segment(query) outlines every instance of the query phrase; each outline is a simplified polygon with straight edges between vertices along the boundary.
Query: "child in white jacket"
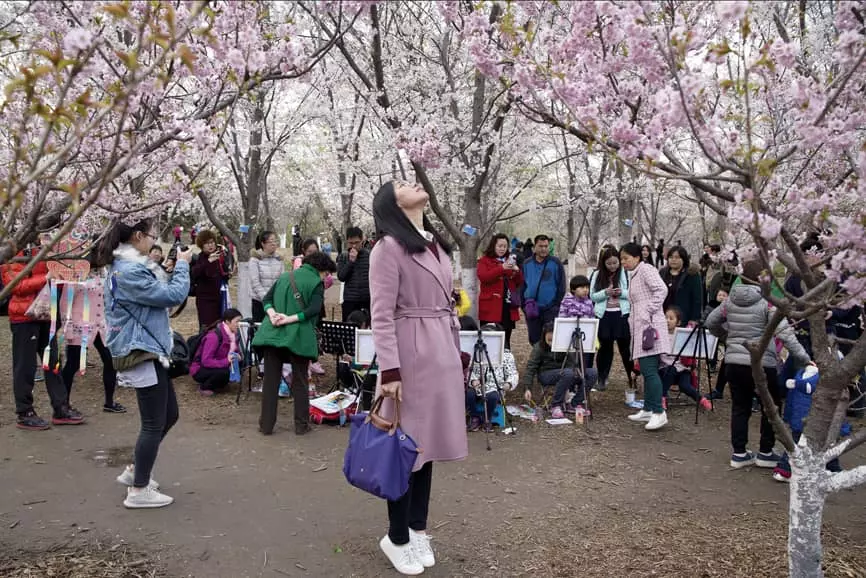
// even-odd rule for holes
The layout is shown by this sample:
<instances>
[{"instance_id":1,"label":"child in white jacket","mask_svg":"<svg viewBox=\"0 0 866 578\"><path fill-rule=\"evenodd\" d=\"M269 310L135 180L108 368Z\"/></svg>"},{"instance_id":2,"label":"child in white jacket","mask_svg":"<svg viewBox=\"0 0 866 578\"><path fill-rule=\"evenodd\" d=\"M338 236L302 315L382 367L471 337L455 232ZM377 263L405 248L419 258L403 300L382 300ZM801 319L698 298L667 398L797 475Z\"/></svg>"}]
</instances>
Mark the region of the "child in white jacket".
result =
<instances>
[{"instance_id":1,"label":"child in white jacket","mask_svg":"<svg viewBox=\"0 0 866 578\"><path fill-rule=\"evenodd\" d=\"M482 426L488 431L493 428L490 419L495 411L498 404L503 401L499 389L500 387L503 393L514 390L519 382L519 376L512 351L505 349L501 365L487 367L484 359L485 371L483 389L482 393L481 376L482 370L479 364L473 365L470 373L466 390L466 410L470 417L469 431L478 431ZM495 324L488 324L483 327L483 331L502 331L501 327ZM482 398L486 406L486 417L483 409L477 409L478 403Z\"/></svg>"}]
</instances>

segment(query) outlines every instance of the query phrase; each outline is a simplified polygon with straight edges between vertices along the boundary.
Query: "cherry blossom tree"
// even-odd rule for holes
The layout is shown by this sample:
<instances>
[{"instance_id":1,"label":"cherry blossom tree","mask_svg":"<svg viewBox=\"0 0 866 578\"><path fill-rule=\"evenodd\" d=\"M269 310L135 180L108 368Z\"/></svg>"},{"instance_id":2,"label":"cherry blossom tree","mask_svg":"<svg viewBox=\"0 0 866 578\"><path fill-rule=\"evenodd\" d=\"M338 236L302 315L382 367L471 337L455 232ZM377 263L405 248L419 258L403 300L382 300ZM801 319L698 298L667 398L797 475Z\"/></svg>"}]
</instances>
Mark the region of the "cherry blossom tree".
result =
<instances>
[{"instance_id":1,"label":"cherry blossom tree","mask_svg":"<svg viewBox=\"0 0 866 578\"><path fill-rule=\"evenodd\" d=\"M393 2L371 5L350 35L341 36L336 45L362 100L370 106L371 121L385 128L391 150L402 150L409 161L397 160L398 174L407 179L413 175L429 194L431 209L459 249L462 282L474 303L477 292L476 261L481 244L508 215L514 203L549 163L531 147L533 128L513 113L513 101L506 89L488 78L473 65L468 41L470 30L489 30L500 14L498 7L488 14L474 11L471 6L461 4L456 11L441 12L439 3ZM323 35L333 35L333 17L319 14L314 16ZM463 225L469 225L474 234L464 234ZM535 154L535 161L524 162Z\"/></svg>"},{"instance_id":2,"label":"cherry blossom tree","mask_svg":"<svg viewBox=\"0 0 866 578\"><path fill-rule=\"evenodd\" d=\"M261 2L38 2L14 4L1 29L0 44L6 52L0 69L6 90L0 112L0 183L0 264L10 259L40 231L53 230L53 240L32 257L19 278L27 275L38 260L45 258L56 241L69 233L83 216L98 220L155 213L190 188L215 150L229 111L243 94L265 83L303 76L329 51L336 38L320 42L303 41L290 20L277 25L266 39L257 30L265 5ZM342 34L352 23L337 12L336 34Z\"/></svg>"},{"instance_id":3,"label":"cherry blossom tree","mask_svg":"<svg viewBox=\"0 0 866 578\"><path fill-rule=\"evenodd\" d=\"M848 405L847 386L866 363L866 337L859 338L843 361L835 358L825 331L812 330L814 357L822 376L803 437L797 445L773 406L759 360L782 318L809 319L812 328L822 328L828 309L862 304L866 295L866 213L862 204L866 172L863 86L866 81L864 30L865 5L861 2L798 3L698 2L599 2L591 3L509 3L496 23L501 43L491 49L485 33L476 34L476 42L487 49L473 51L478 67L510 90L519 109L534 121L565 130L572 138L654 178L675 179L687 184L701 202L748 232L752 240L745 257L761 259L766 270L760 281L776 308L761 339L751 345L754 375L765 407L785 448L791 453L793 473L790 496L789 566L792 576L822 576L820 531L823 503L829 494L866 483L864 464L831 476L823 466L866 440L865 429L838 443L839 428ZM806 295L773 297L768 290L776 260L804 280ZM824 250L807 256L797 244L808 231L819 231ZM478 10L494 13L503 6L488 3Z\"/></svg>"}]
</instances>

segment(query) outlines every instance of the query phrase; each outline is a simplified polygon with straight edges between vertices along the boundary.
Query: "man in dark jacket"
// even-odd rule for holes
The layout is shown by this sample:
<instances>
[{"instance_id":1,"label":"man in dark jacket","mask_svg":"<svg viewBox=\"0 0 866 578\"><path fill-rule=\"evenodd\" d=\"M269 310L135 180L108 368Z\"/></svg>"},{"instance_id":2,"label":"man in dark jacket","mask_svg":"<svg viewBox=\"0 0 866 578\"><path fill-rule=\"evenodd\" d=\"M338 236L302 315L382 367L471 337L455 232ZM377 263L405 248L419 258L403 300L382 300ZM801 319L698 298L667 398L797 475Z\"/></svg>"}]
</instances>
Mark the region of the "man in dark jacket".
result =
<instances>
[{"instance_id":1,"label":"man in dark jacket","mask_svg":"<svg viewBox=\"0 0 866 578\"><path fill-rule=\"evenodd\" d=\"M534 240L533 249L534 257L525 261L522 268L524 277L524 283L521 288L521 302L526 320L530 344L535 345L542 337L542 327L556 318L560 304L565 294L566 279L563 266L559 259L550 255L550 239L544 235L538 235ZM530 319L526 315L525 307L527 299L534 300L537 304L539 313L538 317Z\"/></svg>"},{"instance_id":2,"label":"man in dark jacket","mask_svg":"<svg viewBox=\"0 0 866 578\"><path fill-rule=\"evenodd\" d=\"M342 321L346 320L352 312L362 309L370 311L369 265L370 250L364 247L363 231L357 227L350 227L346 233L346 239L347 251L339 255L337 261L337 277L344 284L342 308Z\"/></svg>"}]
</instances>

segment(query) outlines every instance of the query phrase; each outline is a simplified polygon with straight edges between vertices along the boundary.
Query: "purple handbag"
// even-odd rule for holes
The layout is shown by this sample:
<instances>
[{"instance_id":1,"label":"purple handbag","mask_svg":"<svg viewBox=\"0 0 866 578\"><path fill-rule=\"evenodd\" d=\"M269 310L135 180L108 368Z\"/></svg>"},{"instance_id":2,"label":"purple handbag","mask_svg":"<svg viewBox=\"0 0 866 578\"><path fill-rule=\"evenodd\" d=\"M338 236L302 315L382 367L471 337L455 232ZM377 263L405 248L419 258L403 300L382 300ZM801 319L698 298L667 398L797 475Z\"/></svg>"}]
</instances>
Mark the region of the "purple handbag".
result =
<instances>
[{"instance_id":1,"label":"purple handbag","mask_svg":"<svg viewBox=\"0 0 866 578\"><path fill-rule=\"evenodd\" d=\"M399 401L395 401L395 418L393 422L385 420L379 413L384 397L379 395L368 414L356 414L351 417L351 428L348 446L344 458L343 473L350 484L375 496L389 500L396 501L408 491L410 475L417 456L421 451L412 438L405 434L399 426Z\"/></svg>"},{"instance_id":2,"label":"purple handbag","mask_svg":"<svg viewBox=\"0 0 866 578\"><path fill-rule=\"evenodd\" d=\"M645 351L649 350L653 348L655 343L658 338L658 333L653 327L649 326L643 330L642 337L642 349Z\"/></svg>"}]
</instances>

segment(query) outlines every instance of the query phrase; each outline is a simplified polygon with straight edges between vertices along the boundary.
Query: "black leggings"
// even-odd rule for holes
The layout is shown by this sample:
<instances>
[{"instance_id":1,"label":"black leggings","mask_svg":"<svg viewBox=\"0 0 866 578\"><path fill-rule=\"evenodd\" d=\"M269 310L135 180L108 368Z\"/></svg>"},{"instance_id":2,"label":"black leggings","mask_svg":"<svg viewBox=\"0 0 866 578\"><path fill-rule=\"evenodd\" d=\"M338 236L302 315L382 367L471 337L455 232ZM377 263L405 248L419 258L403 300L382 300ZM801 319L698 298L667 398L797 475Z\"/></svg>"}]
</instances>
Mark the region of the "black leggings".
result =
<instances>
[{"instance_id":1,"label":"black leggings","mask_svg":"<svg viewBox=\"0 0 866 578\"><path fill-rule=\"evenodd\" d=\"M167 369L163 367L159 361L152 361L155 366L158 383L150 387L136 388L137 397L141 421L141 428L135 448L134 461L134 488L145 488L148 484L161 442L172 427L178 421L179 413L175 391Z\"/></svg>"},{"instance_id":2,"label":"black leggings","mask_svg":"<svg viewBox=\"0 0 866 578\"><path fill-rule=\"evenodd\" d=\"M600 382L607 382L612 366L614 355L613 347L615 342L619 350L627 376L631 381L631 375L633 372L633 368L630 349L631 345L631 339L629 335L615 340L599 340L599 346L597 358L597 364Z\"/></svg>"},{"instance_id":3,"label":"black leggings","mask_svg":"<svg viewBox=\"0 0 866 578\"><path fill-rule=\"evenodd\" d=\"M202 390L220 391L226 388L230 381L230 369L225 369L211 368L201 367L193 377L195 381L199 384Z\"/></svg>"},{"instance_id":4,"label":"black leggings","mask_svg":"<svg viewBox=\"0 0 866 578\"><path fill-rule=\"evenodd\" d=\"M410 541L409 529L416 531L426 531L432 480L432 462L427 462L420 469L410 475L409 487L406 493L399 500L387 502L389 521L389 529L388 536L395 545L405 545Z\"/></svg>"},{"instance_id":5,"label":"black leggings","mask_svg":"<svg viewBox=\"0 0 866 578\"><path fill-rule=\"evenodd\" d=\"M114 406L114 396L116 385L116 372L113 366L112 357L110 352L104 344L101 337L98 333L93 342L93 344L101 359L103 366L103 372L102 374L105 400L104 405L108 407ZM75 375L80 370L80 361L81 345L67 345L66 352L66 360L62 370L62 375L66 388L68 397L71 397L71 391Z\"/></svg>"}]
</instances>

